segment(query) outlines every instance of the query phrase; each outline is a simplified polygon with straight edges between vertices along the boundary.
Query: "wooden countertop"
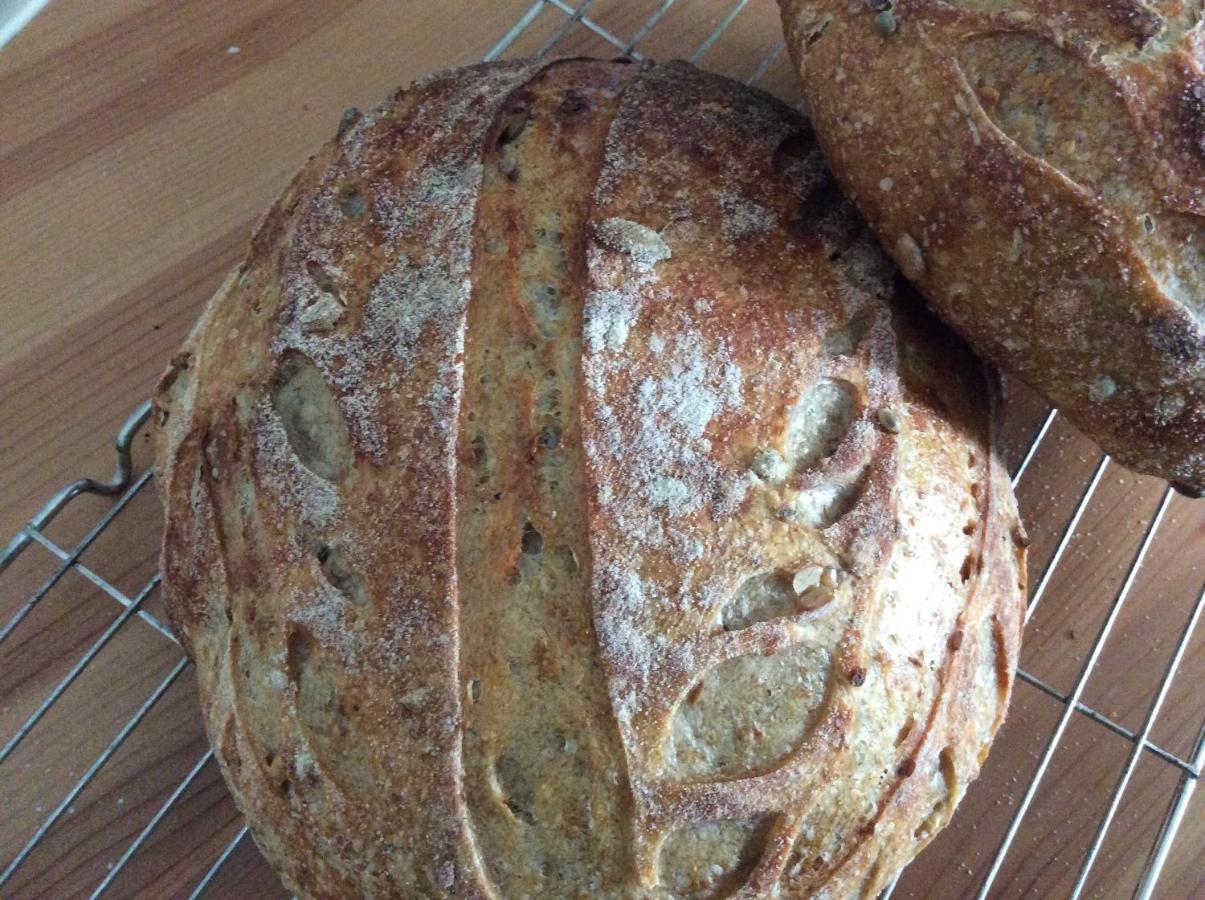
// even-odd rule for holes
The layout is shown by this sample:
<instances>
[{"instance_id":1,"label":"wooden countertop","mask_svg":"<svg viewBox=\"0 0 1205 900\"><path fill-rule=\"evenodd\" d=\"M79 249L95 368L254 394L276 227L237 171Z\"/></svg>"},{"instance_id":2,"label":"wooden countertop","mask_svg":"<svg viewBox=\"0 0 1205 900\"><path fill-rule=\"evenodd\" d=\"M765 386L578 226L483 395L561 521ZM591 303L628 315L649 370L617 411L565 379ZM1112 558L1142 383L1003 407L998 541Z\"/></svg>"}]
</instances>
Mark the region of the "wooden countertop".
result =
<instances>
[{"instance_id":1,"label":"wooden countertop","mask_svg":"<svg viewBox=\"0 0 1205 900\"><path fill-rule=\"evenodd\" d=\"M212 291L241 254L251 224L308 154L329 136L346 106L370 106L395 87L433 69L480 60L532 5L531 0L186 0L98 0L53 4L0 53L0 539L6 541L55 490L76 476L108 476L117 427L143 399ZM195 764L199 773L113 885L113 896L185 896L242 825L211 762L207 763L190 671L184 672L3 888L0 897L70 896L91 891ZM0 769L0 867L6 865L181 656L175 645L135 618L117 634ZM1061 693L1070 693L1164 491L1162 485L1109 465L1103 471L1029 626L1022 664ZM1171 499L1082 699L1131 730L1140 730L1167 660L1201 590L1205 552L1205 503ZM1078 713L1071 720L995 884L994 897L1066 896L1122 768L1131 744ZM1063 710L1062 703L1019 681L1010 718L951 827L906 872L896 897L966 897L985 873ZM0 649L0 743L7 740L121 609L78 570L69 570ZM741 10L699 60L703 66L760 85L794 103L799 94L785 54L769 57L780 39L772 0L677 0L639 45L656 58L691 55L737 5ZM1018 490L1033 540L1031 582L1040 580L1101 456L1093 446L1056 418ZM1181 773L1144 752L1089 880L1087 896L1130 896ZM80 560L131 597L154 573L160 518L150 490L141 492ZM1205 635L1198 628L1151 737L1179 757L1190 755L1204 719ZM1156 896L1205 896L1205 801L1196 796ZM276 897L282 890L247 839L217 874L209 896ZM0 579L0 624L54 571L51 552L34 545ZM658 0L595 0L588 17L626 41L664 4ZM1045 410L1025 390L1010 388L1009 461L1018 462ZM547 2L505 56L535 53L570 23L562 10ZM47 533L69 548L112 502L84 496ZM618 49L579 22L556 45L554 53L614 56Z\"/></svg>"}]
</instances>

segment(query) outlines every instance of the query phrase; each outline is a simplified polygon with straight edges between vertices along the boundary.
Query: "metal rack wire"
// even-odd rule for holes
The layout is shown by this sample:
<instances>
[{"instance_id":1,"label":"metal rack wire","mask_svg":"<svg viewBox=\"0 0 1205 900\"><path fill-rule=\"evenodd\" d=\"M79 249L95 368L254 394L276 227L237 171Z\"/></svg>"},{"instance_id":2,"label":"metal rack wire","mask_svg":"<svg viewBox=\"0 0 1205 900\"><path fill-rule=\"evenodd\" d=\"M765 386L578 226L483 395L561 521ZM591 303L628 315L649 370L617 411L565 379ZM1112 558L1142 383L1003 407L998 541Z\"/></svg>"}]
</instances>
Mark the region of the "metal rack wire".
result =
<instances>
[{"instance_id":1,"label":"metal rack wire","mask_svg":"<svg viewBox=\"0 0 1205 900\"><path fill-rule=\"evenodd\" d=\"M1076 898L1082 893L1143 753L1174 767L1179 775L1153 849L1144 866L1136 896L1151 897L1205 763L1205 724L1186 759L1152 742L1152 730L1205 606L1205 589L1198 595L1137 732L1083 703L1084 690L1162 524L1173 496L1168 488L1146 528L1070 692L1064 693L1030 672L1018 671L1018 678L1061 704L1062 710L978 891L978 898L987 898L1073 717L1078 714L1130 742L1128 755L1080 868L1072 894ZM11 637L26 618L70 570L79 574L120 606L120 612L0 748L0 770L60 698L122 629L136 617L168 641L176 642L169 628L143 607L159 586L159 575L154 575L132 597L82 561L85 553L149 484L152 471L135 472L130 453L134 439L149 419L150 403L144 403L131 415L117 437L117 467L110 481L79 480L62 489L33 517L0 554L0 579L18 558L36 546L56 560L53 571L0 628L0 647ZM576 8L561 0L535 0L484 58L491 61L500 58L543 15L561 16L538 52L548 54L575 28L583 28L617 49L619 55L642 60L638 47L676 1L662 0L629 39L619 38L587 15L596 0L582 0ZM0 896L16 872L185 671L189 663L182 653L168 672L59 801L12 859L0 861ZM152 835L213 758L212 750L202 753L91 892L93 899L107 893L129 863L149 844ZM1026 621L1036 612L1110 463L1106 456L1088 479L1047 563L1033 587ZM48 537L47 528L65 507L84 493L114 497L113 504L70 550ZM248 834L245 825L236 832L192 889L190 898L201 897ZM1015 486L1023 479L1058 415L1051 409L1035 431L1012 479ZM736 0L689 57L694 62L702 58L748 4L748 0ZM767 50L747 82L755 85L785 49L780 40Z\"/></svg>"}]
</instances>

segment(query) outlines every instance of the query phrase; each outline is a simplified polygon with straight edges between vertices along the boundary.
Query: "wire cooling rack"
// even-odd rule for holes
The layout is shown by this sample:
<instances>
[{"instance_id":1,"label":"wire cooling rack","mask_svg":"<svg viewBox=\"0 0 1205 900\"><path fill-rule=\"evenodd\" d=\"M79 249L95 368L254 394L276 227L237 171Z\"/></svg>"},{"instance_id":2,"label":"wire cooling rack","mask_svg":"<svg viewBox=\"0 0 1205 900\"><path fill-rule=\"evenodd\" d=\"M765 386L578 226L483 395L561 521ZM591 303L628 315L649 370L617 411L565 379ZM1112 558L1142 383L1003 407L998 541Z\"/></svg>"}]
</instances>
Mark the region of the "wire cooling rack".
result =
<instances>
[{"instance_id":1,"label":"wire cooling rack","mask_svg":"<svg viewBox=\"0 0 1205 900\"><path fill-rule=\"evenodd\" d=\"M1205 601L1205 589L1199 588L1157 669L1160 676L1141 693L1138 727L1130 727L1084 701L1094 676L1101 677L1099 664L1158 536L1166 531L1174 494L1164 488L1151 514L1137 527L1118 525L1131 540L1127 562L1112 580L1111 597L1090 619L1095 634L1077 650L1078 671L1062 666L1072 687L1066 691L1028 668L1018 672L1018 682L1056 703L1056 711L1031 755L1035 761L1022 781L1015 776L1005 804L998 796L996 819L1004 825L975 874L976 884L951 896L1002 896L998 880L1011 852L1042 853L1042 847L1017 850L1018 836L1046 790L1060 750L1081 721L1123 740L1126 750L1098 791L1103 804L1090 838L1077 844L1078 870L1066 894L1077 898L1088 891L1090 874L1114 841L1129 842L1114 829L1141 764L1152 759L1163 769L1162 814L1148 847L1130 850L1144 855L1135 883L1113 893L1108 886L1091 889L1096 895L1152 897L1189 809L1205 758L1205 699L1197 686L1186 693L1192 736L1178 753L1156 741L1157 722L1190 649ZM190 666L167 625L149 607L161 581L156 573L135 589L118 585L89 562L89 550L112 535L120 549L123 517L154 477L149 467L135 465L133 448L150 415L149 401L135 410L117 436L117 468L108 482L83 479L64 487L18 533L0 555L0 588L8 592L17 579L10 573L32 554L49 555L49 574L19 600L0 629L0 675L4 675L6 645L17 645L39 607L69 578L82 578L117 611L9 734L0 733L0 790L23 782L23 775L12 771L19 750L38 740L39 728L109 645L131 629L143 627L171 652L164 673L124 722L80 722L78 726L112 735L88 764L52 796L37 796L32 809L41 815L12 855L0 843L0 897L16 896L23 867L63 822L75 814L75 805L125 747L139 740L141 726ZM509 55L544 55L564 48L571 34L614 48L616 55L639 59L651 33L675 6L675 0L646 3L649 11L629 38L619 37L590 15L597 0L584 0L576 8L561 0L535 0L485 57L489 61ZM1119 470L1102 456L1088 472L1060 526L1047 523L1047 559L1031 582L1027 626L1068 567L1094 499ZM192 758L182 779L160 791L143 822L126 840L99 880L83 891L93 897L120 892L120 877L142 857L158 852L156 834L213 765L212 750ZM1040 460L1062 424L1053 409L1031 413L1026 438L1016 446L1013 486L1042 479ZM61 542L52 536L54 521L75 500L90 495L113 498L75 542ZM248 828L239 826L187 889L192 899L206 893L247 838ZM738 0L708 23L710 30L686 50L691 61L702 61L751 2ZM760 83L772 67L785 64L784 45L776 32L763 30L764 45L746 79L750 85ZM898 888L894 883L884 894L884 900ZM1021 889L1010 881L1008 895ZM1043 894L1034 880L1029 889Z\"/></svg>"}]
</instances>

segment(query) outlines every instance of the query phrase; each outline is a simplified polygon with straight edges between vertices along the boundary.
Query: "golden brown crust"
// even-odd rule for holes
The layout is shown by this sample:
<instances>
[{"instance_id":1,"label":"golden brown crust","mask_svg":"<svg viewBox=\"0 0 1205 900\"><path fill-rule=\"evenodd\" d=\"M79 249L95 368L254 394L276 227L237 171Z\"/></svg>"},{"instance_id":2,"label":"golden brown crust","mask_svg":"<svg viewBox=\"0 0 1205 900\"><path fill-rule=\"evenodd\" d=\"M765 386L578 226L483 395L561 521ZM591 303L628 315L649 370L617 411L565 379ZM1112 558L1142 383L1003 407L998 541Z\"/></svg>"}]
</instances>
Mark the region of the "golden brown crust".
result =
<instances>
[{"instance_id":1,"label":"golden brown crust","mask_svg":"<svg viewBox=\"0 0 1205 900\"><path fill-rule=\"evenodd\" d=\"M918 310L850 208L837 196L804 120L768 97L680 64L647 68L591 61L481 66L429 77L357 122L308 164L258 228L247 260L215 297L157 392L160 487L168 514L163 567L173 621L197 665L206 723L224 773L257 841L291 890L305 896L561 897L872 896L948 819L1004 715L1018 652L1025 567L1012 491L993 451L989 388L964 346Z\"/></svg>"},{"instance_id":2,"label":"golden brown crust","mask_svg":"<svg viewBox=\"0 0 1205 900\"><path fill-rule=\"evenodd\" d=\"M803 76L809 110L827 158L842 185L903 270L941 315L988 357L1026 379L1122 464L1171 480L1191 494L1205 489L1205 31L1199 0L1062 0L1056 4L1039 0L883 0L781 0L788 44Z\"/></svg>"}]
</instances>

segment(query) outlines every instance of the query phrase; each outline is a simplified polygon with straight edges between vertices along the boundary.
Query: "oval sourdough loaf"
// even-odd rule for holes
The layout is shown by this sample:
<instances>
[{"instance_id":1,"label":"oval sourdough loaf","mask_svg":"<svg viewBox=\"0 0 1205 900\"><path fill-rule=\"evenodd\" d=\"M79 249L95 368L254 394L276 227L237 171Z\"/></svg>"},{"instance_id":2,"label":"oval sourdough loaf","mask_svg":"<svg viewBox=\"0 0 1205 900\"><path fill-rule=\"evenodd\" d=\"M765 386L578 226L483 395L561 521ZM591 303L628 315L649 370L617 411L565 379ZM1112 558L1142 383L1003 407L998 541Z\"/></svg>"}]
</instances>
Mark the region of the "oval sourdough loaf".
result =
<instances>
[{"instance_id":1,"label":"oval sourdough loaf","mask_svg":"<svg viewBox=\"0 0 1205 900\"><path fill-rule=\"evenodd\" d=\"M219 762L260 846L293 892L312 897L566 897L871 896L947 822L1005 713L1021 630L1024 542L1007 478L994 454L990 388L968 350L920 313L827 175L804 120L771 98L679 63L654 68L578 60L481 66L430 76L353 123L306 165L256 230L248 257L213 299L158 391L159 475L168 517L162 564L174 622L197 666L205 718Z\"/></svg>"},{"instance_id":2,"label":"oval sourdough loaf","mask_svg":"<svg viewBox=\"0 0 1205 900\"><path fill-rule=\"evenodd\" d=\"M1036 387L1121 464L1174 481L1186 494L1205 491L1205 35L1201 0L780 0L790 49L802 73L808 107L826 157L842 186L900 266L941 315L987 356Z\"/></svg>"}]
</instances>

